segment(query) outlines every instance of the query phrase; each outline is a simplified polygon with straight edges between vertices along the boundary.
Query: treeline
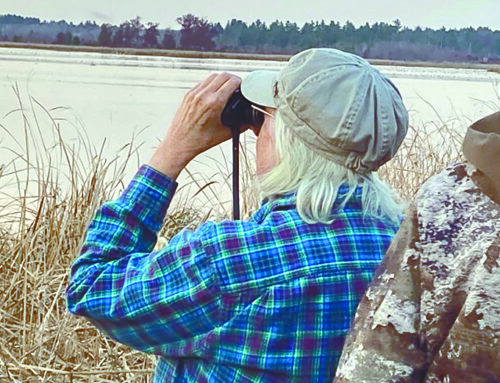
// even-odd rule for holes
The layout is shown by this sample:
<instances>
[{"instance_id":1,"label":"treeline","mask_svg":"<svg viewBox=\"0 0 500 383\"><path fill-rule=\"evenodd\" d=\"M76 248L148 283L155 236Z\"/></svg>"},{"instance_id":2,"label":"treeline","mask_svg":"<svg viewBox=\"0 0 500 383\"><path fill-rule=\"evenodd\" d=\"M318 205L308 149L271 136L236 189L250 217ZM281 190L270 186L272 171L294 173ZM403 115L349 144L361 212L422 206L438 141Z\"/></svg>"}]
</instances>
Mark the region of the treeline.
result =
<instances>
[{"instance_id":1,"label":"treeline","mask_svg":"<svg viewBox=\"0 0 500 383\"><path fill-rule=\"evenodd\" d=\"M42 21L38 18L17 16L18 15L0 15L0 41L28 42L32 43L59 44L68 44L77 45L82 44L91 45L96 45L97 38L101 27L93 21L88 21L77 24L69 23L64 20L56 21Z\"/></svg>"},{"instance_id":2,"label":"treeline","mask_svg":"<svg viewBox=\"0 0 500 383\"><path fill-rule=\"evenodd\" d=\"M99 26L91 21L76 25L65 21L48 22L37 19L11 15L0 16L0 40L79 45L78 44L118 47L182 49L291 54L312 47L331 47L350 51L367 58L408 60L500 62L500 31L494 31L486 27L454 29L409 28L402 26L398 19L388 24L383 22L363 25L357 27L349 21L344 24L333 21L309 22L300 27L294 22L277 20L269 24L257 20L249 24L237 19L230 20L224 26L190 14L176 18L181 30L159 29L159 24L150 22L143 24L139 17L125 22L117 26L106 24Z\"/></svg>"}]
</instances>

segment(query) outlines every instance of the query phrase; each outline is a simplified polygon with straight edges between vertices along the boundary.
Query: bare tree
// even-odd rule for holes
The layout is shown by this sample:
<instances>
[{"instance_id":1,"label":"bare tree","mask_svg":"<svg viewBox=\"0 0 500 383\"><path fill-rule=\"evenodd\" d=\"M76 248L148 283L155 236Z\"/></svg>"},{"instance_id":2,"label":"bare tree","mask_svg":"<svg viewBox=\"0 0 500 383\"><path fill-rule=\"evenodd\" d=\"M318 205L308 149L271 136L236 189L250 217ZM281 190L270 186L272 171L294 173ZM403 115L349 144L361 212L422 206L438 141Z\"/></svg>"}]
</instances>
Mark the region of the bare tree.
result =
<instances>
[{"instance_id":1,"label":"bare tree","mask_svg":"<svg viewBox=\"0 0 500 383\"><path fill-rule=\"evenodd\" d=\"M177 18L177 22L182 26L181 33L181 45L183 48L207 50L215 48L215 43L212 41L215 36L215 32L211 24L205 19L196 17L192 14L188 14Z\"/></svg>"}]
</instances>

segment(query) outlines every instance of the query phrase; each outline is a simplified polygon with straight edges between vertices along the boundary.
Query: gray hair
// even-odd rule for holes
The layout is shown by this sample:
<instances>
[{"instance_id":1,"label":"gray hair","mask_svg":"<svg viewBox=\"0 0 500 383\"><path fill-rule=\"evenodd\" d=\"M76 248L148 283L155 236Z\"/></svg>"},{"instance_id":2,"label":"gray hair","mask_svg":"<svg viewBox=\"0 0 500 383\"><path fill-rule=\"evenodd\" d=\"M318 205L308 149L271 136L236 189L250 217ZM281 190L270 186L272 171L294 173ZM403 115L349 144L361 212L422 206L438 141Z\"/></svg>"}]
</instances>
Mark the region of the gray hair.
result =
<instances>
[{"instance_id":1,"label":"gray hair","mask_svg":"<svg viewBox=\"0 0 500 383\"><path fill-rule=\"evenodd\" d=\"M342 184L346 184L349 190L341 202L341 208L353 194L357 186L362 185L362 198L363 214L388 219L395 222L399 222L404 206L395 192L373 172L361 174L328 159L308 147L286 127L278 111L276 111L274 124L275 136L275 148L279 163L272 169L258 178L257 183L262 198L276 198L276 196L296 191L297 199L297 210L302 219L308 223L331 223L334 219L332 215L332 207L337 198L339 188Z\"/></svg>"}]
</instances>

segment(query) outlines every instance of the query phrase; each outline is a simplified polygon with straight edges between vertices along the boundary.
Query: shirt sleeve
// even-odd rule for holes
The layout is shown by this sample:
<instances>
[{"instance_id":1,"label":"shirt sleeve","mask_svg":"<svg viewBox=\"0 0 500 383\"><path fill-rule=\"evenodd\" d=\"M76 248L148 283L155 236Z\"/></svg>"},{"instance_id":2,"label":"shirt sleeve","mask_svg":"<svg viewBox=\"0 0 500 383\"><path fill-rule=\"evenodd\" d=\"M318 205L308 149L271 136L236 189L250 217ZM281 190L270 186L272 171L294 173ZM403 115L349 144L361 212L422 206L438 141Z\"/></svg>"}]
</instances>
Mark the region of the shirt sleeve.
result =
<instances>
[{"instance_id":1,"label":"shirt sleeve","mask_svg":"<svg viewBox=\"0 0 500 383\"><path fill-rule=\"evenodd\" d=\"M418 229L416 208L412 207L387 252L383 262L379 268L371 285L358 307L352 329L347 338L336 374L335 383L359 382L414 382L426 368L426 355L421 346L419 337L420 315L420 294Z\"/></svg>"},{"instance_id":2,"label":"shirt sleeve","mask_svg":"<svg viewBox=\"0 0 500 383\"><path fill-rule=\"evenodd\" d=\"M204 251L202 239L211 225L206 224L193 232L184 230L172 238L167 246L158 251L153 251L163 220L176 188L176 183L148 166L142 166L129 186L117 200L105 203L98 211L89 227L79 256L73 263L66 293L68 310L72 313L86 317L112 338L142 351L167 356L187 356L199 353L211 338L211 333L218 323L220 307L220 296L217 277Z\"/></svg>"}]
</instances>

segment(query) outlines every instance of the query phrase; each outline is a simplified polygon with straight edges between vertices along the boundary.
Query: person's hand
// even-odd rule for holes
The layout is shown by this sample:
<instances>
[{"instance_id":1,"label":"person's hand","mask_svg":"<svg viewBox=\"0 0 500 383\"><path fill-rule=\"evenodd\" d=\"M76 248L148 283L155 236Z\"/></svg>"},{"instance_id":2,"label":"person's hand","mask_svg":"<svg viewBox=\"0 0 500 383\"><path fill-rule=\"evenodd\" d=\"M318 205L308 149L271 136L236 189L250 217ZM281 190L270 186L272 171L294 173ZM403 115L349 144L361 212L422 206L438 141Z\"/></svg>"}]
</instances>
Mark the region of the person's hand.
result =
<instances>
[{"instance_id":1,"label":"person's hand","mask_svg":"<svg viewBox=\"0 0 500 383\"><path fill-rule=\"evenodd\" d=\"M148 164L173 179L175 179L185 166L197 155L231 138L232 134L230 128L223 126L220 121L221 113L229 98L240 85L241 79L237 76L227 73L211 75L202 82L187 92L164 138Z\"/></svg>"}]
</instances>

